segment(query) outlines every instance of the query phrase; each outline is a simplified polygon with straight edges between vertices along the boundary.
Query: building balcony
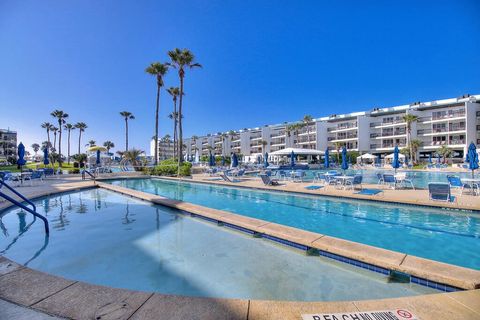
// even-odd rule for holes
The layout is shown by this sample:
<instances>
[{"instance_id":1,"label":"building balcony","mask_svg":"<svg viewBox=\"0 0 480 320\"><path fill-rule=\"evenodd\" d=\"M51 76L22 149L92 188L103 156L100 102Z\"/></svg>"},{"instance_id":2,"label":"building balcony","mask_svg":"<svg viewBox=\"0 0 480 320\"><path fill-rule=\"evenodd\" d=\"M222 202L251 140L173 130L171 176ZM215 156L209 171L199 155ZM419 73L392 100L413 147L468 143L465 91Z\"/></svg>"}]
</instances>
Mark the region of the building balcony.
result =
<instances>
[{"instance_id":1,"label":"building balcony","mask_svg":"<svg viewBox=\"0 0 480 320\"><path fill-rule=\"evenodd\" d=\"M350 123L345 123L339 124L335 127L331 127L327 129L327 132L333 132L331 133L338 132L353 130L358 129L358 123L356 122L348 122Z\"/></svg>"},{"instance_id":2,"label":"building balcony","mask_svg":"<svg viewBox=\"0 0 480 320\"><path fill-rule=\"evenodd\" d=\"M381 128L399 126L406 126L406 123L402 120L404 119L396 119L398 120L388 121L374 122L370 123L370 127L373 128Z\"/></svg>"},{"instance_id":3,"label":"building balcony","mask_svg":"<svg viewBox=\"0 0 480 320\"><path fill-rule=\"evenodd\" d=\"M273 136L272 136L269 138L273 140L276 139L283 139L285 138L285 134L283 133L284 134Z\"/></svg>"},{"instance_id":4,"label":"building balcony","mask_svg":"<svg viewBox=\"0 0 480 320\"><path fill-rule=\"evenodd\" d=\"M260 136L256 137L251 137L250 140L253 141L257 141L262 139L262 137Z\"/></svg>"},{"instance_id":5,"label":"building balcony","mask_svg":"<svg viewBox=\"0 0 480 320\"><path fill-rule=\"evenodd\" d=\"M344 142L354 140L358 140L358 137L356 136L353 136L349 137L337 137L336 139L332 140L329 141L332 142L334 143L337 142Z\"/></svg>"},{"instance_id":6,"label":"building balcony","mask_svg":"<svg viewBox=\"0 0 480 320\"><path fill-rule=\"evenodd\" d=\"M271 144L271 147L278 147L285 146L285 143L278 143L274 144Z\"/></svg>"},{"instance_id":7,"label":"building balcony","mask_svg":"<svg viewBox=\"0 0 480 320\"><path fill-rule=\"evenodd\" d=\"M466 141L462 139L457 139L455 140L450 140L447 144L447 141L433 141L429 143L424 143L423 146L424 149L435 149L440 148L443 146L447 146L451 148L461 148L465 147L466 143Z\"/></svg>"}]
</instances>

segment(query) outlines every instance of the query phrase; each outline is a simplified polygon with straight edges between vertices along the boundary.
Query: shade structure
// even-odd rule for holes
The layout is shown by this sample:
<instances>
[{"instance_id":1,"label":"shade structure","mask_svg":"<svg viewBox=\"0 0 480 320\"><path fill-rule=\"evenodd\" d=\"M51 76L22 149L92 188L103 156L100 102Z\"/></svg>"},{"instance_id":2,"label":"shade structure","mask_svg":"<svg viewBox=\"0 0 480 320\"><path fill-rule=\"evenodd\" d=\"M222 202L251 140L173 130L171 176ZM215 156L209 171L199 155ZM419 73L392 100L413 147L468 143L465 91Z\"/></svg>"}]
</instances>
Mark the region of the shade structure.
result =
<instances>
[{"instance_id":1,"label":"shade structure","mask_svg":"<svg viewBox=\"0 0 480 320\"><path fill-rule=\"evenodd\" d=\"M100 165L101 161L100 156L100 149L97 149L96 152L96 165Z\"/></svg>"},{"instance_id":2,"label":"shade structure","mask_svg":"<svg viewBox=\"0 0 480 320\"><path fill-rule=\"evenodd\" d=\"M232 157L232 161L231 166L233 167L237 167L238 165L238 159L236 153L233 153Z\"/></svg>"},{"instance_id":3,"label":"shade structure","mask_svg":"<svg viewBox=\"0 0 480 320\"><path fill-rule=\"evenodd\" d=\"M293 150L292 150L290 154L290 164L292 168L295 166L295 154Z\"/></svg>"},{"instance_id":4,"label":"shade structure","mask_svg":"<svg viewBox=\"0 0 480 320\"><path fill-rule=\"evenodd\" d=\"M472 141L469 146L468 151L469 168L472 172L472 180L474 177L474 171L478 169L479 167L479 161L478 156L475 145Z\"/></svg>"},{"instance_id":5,"label":"shade structure","mask_svg":"<svg viewBox=\"0 0 480 320\"><path fill-rule=\"evenodd\" d=\"M25 165L26 162L24 158L25 156L25 148L22 142L19 143L17 151L18 156L17 165L21 166Z\"/></svg>"},{"instance_id":6,"label":"shade structure","mask_svg":"<svg viewBox=\"0 0 480 320\"><path fill-rule=\"evenodd\" d=\"M225 162L226 162L225 158L222 154L221 159L221 165L224 166L225 166Z\"/></svg>"},{"instance_id":7,"label":"shade structure","mask_svg":"<svg viewBox=\"0 0 480 320\"><path fill-rule=\"evenodd\" d=\"M358 159L362 159L375 160L377 157L374 155L367 153L362 155L358 157L356 158Z\"/></svg>"},{"instance_id":8,"label":"shade structure","mask_svg":"<svg viewBox=\"0 0 480 320\"><path fill-rule=\"evenodd\" d=\"M43 150L44 155L43 162L44 165L48 165L50 163L49 160L48 151L48 147L45 147Z\"/></svg>"},{"instance_id":9,"label":"shade structure","mask_svg":"<svg viewBox=\"0 0 480 320\"><path fill-rule=\"evenodd\" d=\"M318 150L312 149L292 148L286 148L284 149L273 152L272 152L268 155L273 156L289 156L293 151L295 155L322 155L325 153L323 152Z\"/></svg>"},{"instance_id":10,"label":"shade structure","mask_svg":"<svg viewBox=\"0 0 480 320\"><path fill-rule=\"evenodd\" d=\"M341 166L342 170L347 170L349 166L348 167L347 154L347 150L346 146L343 146L342 151L342 164Z\"/></svg>"},{"instance_id":11,"label":"shade structure","mask_svg":"<svg viewBox=\"0 0 480 320\"><path fill-rule=\"evenodd\" d=\"M395 146L394 152L393 155L392 168L394 168L396 173L396 171L400 166L399 155L399 151L398 146Z\"/></svg>"},{"instance_id":12,"label":"shade structure","mask_svg":"<svg viewBox=\"0 0 480 320\"><path fill-rule=\"evenodd\" d=\"M269 156L267 152L265 152L264 159L264 166L266 169L269 165L268 158Z\"/></svg>"},{"instance_id":13,"label":"shade structure","mask_svg":"<svg viewBox=\"0 0 480 320\"><path fill-rule=\"evenodd\" d=\"M102 146L92 146L87 149L87 151L91 152L102 151L104 152L107 151L107 148Z\"/></svg>"},{"instance_id":14,"label":"shade structure","mask_svg":"<svg viewBox=\"0 0 480 320\"><path fill-rule=\"evenodd\" d=\"M385 155L385 159L393 159L395 156L395 152L386 156ZM404 159L405 157L405 155L398 152L398 158L400 159Z\"/></svg>"},{"instance_id":15,"label":"shade structure","mask_svg":"<svg viewBox=\"0 0 480 320\"><path fill-rule=\"evenodd\" d=\"M329 150L328 147L325 151L324 158L324 166L325 168L329 168Z\"/></svg>"}]
</instances>

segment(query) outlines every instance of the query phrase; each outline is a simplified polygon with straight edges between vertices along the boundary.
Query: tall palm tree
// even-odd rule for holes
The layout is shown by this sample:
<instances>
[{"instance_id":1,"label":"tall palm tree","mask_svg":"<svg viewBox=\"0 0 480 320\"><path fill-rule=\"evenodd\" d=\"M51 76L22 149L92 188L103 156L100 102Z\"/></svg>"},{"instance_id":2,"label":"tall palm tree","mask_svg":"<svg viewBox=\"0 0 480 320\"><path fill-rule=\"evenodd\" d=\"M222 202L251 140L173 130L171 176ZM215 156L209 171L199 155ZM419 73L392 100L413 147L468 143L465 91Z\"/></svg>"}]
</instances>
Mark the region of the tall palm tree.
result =
<instances>
[{"instance_id":1,"label":"tall palm tree","mask_svg":"<svg viewBox=\"0 0 480 320\"><path fill-rule=\"evenodd\" d=\"M52 124L48 122L45 122L41 124L41 127L45 129L46 129L47 133L47 142L48 140L49 144L51 144L50 141L50 131L53 126Z\"/></svg>"},{"instance_id":2,"label":"tall palm tree","mask_svg":"<svg viewBox=\"0 0 480 320\"><path fill-rule=\"evenodd\" d=\"M167 89L167 91L171 96L173 101L174 109L173 107L173 111L169 116L171 120L173 117L174 125L173 135L174 147L174 154L176 151L176 146L178 133L177 130L178 121L177 102L178 97L180 93L180 89L177 87L171 87Z\"/></svg>"},{"instance_id":3,"label":"tall palm tree","mask_svg":"<svg viewBox=\"0 0 480 320\"><path fill-rule=\"evenodd\" d=\"M110 149L115 147L114 143L110 141L105 141L103 144L103 146L107 149L107 153L111 152L110 151Z\"/></svg>"},{"instance_id":4,"label":"tall palm tree","mask_svg":"<svg viewBox=\"0 0 480 320\"><path fill-rule=\"evenodd\" d=\"M135 118L133 114L127 111L124 111L120 112L120 114L124 119L125 123L125 127L126 131L125 132L126 142L126 146L125 151L128 151L128 120L132 120L135 119ZM155 149L157 149L156 147Z\"/></svg>"},{"instance_id":5,"label":"tall palm tree","mask_svg":"<svg viewBox=\"0 0 480 320\"><path fill-rule=\"evenodd\" d=\"M261 140L260 143L262 147L262 155L266 154L265 153L265 148L268 144L269 143L265 140Z\"/></svg>"},{"instance_id":6,"label":"tall palm tree","mask_svg":"<svg viewBox=\"0 0 480 320\"><path fill-rule=\"evenodd\" d=\"M337 164L340 163L340 150L343 146L344 144L341 142L335 142L334 145L337 152L336 151L337 160Z\"/></svg>"},{"instance_id":7,"label":"tall palm tree","mask_svg":"<svg viewBox=\"0 0 480 320\"><path fill-rule=\"evenodd\" d=\"M140 150L133 148L135 149L133 149L123 152L122 156L125 160L129 161L131 165L135 167L139 165L139 157L143 152L144 151Z\"/></svg>"},{"instance_id":8,"label":"tall palm tree","mask_svg":"<svg viewBox=\"0 0 480 320\"><path fill-rule=\"evenodd\" d=\"M420 139L412 139L410 142L410 146L413 152L413 155L411 155L412 159L413 162L414 160L414 163L418 163L418 159L417 156L418 150L423 143Z\"/></svg>"},{"instance_id":9,"label":"tall palm tree","mask_svg":"<svg viewBox=\"0 0 480 320\"><path fill-rule=\"evenodd\" d=\"M407 135L407 144L409 147L410 156L411 155L413 155L413 150L411 142L411 136L412 124L418 120L418 116L411 114L404 114L402 118L405 123L406 123Z\"/></svg>"},{"instance_id":10,"label":"tall palm tree","mask_svg":"<svg viewBox=\"0 0 480 320\"><path fill-rule=\"evenodd\" d=\"M54 135L54 142L52 147L52 151L56 151L56 146L57 136L58 128L54 126L53 125L50 129L50 131L52 131Z\"/></svg>"},{"instance_id":11,"label":"tall palm tree","mask_svg":"<svg viewBox=\"0 0 480 320\"><path fill-rule=\"evenodd\" d=\"M310 126L313 121L313 117L310 115L305 115L302 120L302 121L307 128L307 137L308 145L310 148Z\"/></svg>"},{"instance_id":12,"label":"tall palm tree","mask_svg":"<svg viewBox=\"0 0 480 320\"><path fill-rule=\"evenodd\" d=\"M87 145L85 145L91 147L96 146L96 141L92 139L93 140L89 140Z\"/></svg>"},{"instance_id":13,"label":"tall palm tree","mask_svg":"<svg viewBox=\"0 0 480 320\"><path fill-rule=\"evenodd\" d=\"M160 96L161 87L164 85L163 78L166 73L167 73L168 69L168 64L164 64L157 62L153 63L145 69L145 72L156 77L157 83L156 107L155 118L155 155L154 164L157 165L158 161L158 124Z\"/></svg>"},{"instance_id":14,"label":"tall palm tree","mask_svg":"<svg viewBox=\"0 0 480 320\"><path fill-rule=\"evenodd\" d=\"M36 157L37 155L37 154L40 149L40 145L36 143L33 143L31 146L35 154Z\"/></svg>"},{"instance_id":15,"label":"tall palm tree","mask_svg":"<svg viewBox=\"0 0 480 320\"><path fill-rule=\"evenodd\" d=\"M449 157L453 154L453 150L445 145L442 145L437 151L437 153L443 157L443 163L447 163L446 162L447 157Z\"/></svg>"},{"instance_id":16,"label":"tall palm tree","mask_svg":"<svg viewBox=\"0 0 480 320\"><path fill-rule=\"evenodd\" d=\"M83 122L79 122L75 124L75 128L78 129L79 129L78 148L78 154L80 154L81 148L81 142L82 132L84 132L86 128L88 128L87 124L86 124Z\"/></svg>"},{"instance_id":17,"label":"tall palm tree","mask_svg":"<svg viewBox=\"0 0 480 320\"><path fill-rule=\"evenodd\" d=\"M180 165L183 160L183 128L182 124L183 108L184 81L185 73L185 68L193 69L191 68L202 67L199 63L194 62L195 58L192 52L187 49L180 50L182 49L175 48L174 50L168 52L171 61L168 65L173 67L178 70L178 74L180 82L179 102L179 106L178 110L179 114L178 123L179 132L178 137L179 142L178 155L179 171L180 169Z\"/></svg>"},{"instance_id":18,"label":"tall palm tree","mask_svg":"<svg viewBox=\"0 0 480 320\"><path fill-rule=\"evenodd\" d=\"M75 126L72 124L68 123L64 125L64 127L67 131L68 132L67 143L67 151L68 155L67 160L68 164L70 164L70 145L71 131L75 129Z\"/></svg>"},{"instance_id":19,"label":"tall palm tree","mask_svg":"<svg viewBox=\"0 0 480 320\"><path fill-rule=\"evenodd\" d=\"M65 124L66 120L64 120L70 116L62 110L53 110L55 111L51 112L51 116L52 116L57 119L58 123L59 137L59 143L58 147L59 161L58 161L61 167L62 159L61 147L62 131L62 125Z\"/></svg>"}]
</instances>

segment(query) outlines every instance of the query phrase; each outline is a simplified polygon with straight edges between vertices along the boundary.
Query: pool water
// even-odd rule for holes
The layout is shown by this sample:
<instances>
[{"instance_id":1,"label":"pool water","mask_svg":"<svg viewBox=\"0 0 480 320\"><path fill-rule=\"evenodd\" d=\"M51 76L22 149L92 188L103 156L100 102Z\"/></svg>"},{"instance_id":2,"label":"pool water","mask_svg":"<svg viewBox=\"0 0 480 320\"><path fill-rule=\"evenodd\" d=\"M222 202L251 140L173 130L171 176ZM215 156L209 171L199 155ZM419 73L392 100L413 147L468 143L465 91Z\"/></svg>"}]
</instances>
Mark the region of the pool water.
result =
<instances>
[{"instance_id":1,"label":"pool water","mask_svg":"<svg viewBox=\"0 0 480 320\"><path fill-rule=\"evenodd\" d=\"M171 198L281 224L340 238L417 256L442 262L480 270L480 214L424 207L379 203L368 201L337 199L330 197L296 195L284 193L256 191L249 189L209 185L197 183L168 181L160 179L131 179L110 181L110 183Z\"/></svg>"},{"instance_id":2,"label":"pool water","mask_svg":"<svg viewBox=\"0 0 480 320\"><path fill-rule=\"evenodd\" d=\"M84 191L53 196L34 201L41 213L47 216L51 227L51 234L47 242L44 235L43 224L38 220L28 229L32 216L16 208L1 213L0 253L17 262L32 268L71 279L115 287L182 295L229 298L289 300L344 300L385 298L439 292L429 288L409 283L396 282L383 275L318 256L307 256L304 252L251 236L163 207L140 201L101 189L91 189ZM26 232L17 239L17 234L28 228Z\"/></svg>"}]
</instances>

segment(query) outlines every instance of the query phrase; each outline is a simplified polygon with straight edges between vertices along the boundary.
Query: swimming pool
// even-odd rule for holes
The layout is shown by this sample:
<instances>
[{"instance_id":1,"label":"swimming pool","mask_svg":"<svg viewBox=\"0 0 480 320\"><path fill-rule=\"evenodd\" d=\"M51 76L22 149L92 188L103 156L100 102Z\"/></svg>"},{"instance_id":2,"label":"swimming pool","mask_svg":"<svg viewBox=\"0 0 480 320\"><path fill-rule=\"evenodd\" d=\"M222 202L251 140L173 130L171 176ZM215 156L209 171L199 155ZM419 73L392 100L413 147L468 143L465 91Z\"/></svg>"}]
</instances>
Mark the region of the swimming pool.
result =
<instances>
[{"instance_id":1,"label":"swimming pool","mask_svg":"<svg viewBox=\"0 0 480 320\"><path fill-rule=\"evenodd\" d=\"M186 182L178 182L159 179L132 179L109 181L113 184L205 206L319 233L404 253L438 261L480 270L480 217L478 213L472 213L415 206L399 205L316 196L305 196L294 194L258 191L246 189Z\"/></svg>"},{"instance_id":2,"label":"swimming pool","mask_svg":"<svg viewBox=\"0 0 480 320\"><path fill-rule=\"evenodd\" d=\"M254 299L293 300L343 300L383 298L430 293L439 291L410 283L393 282L388 277L326 258L315 256L307 256L304 252L253 237L183 214L178 211L127 197L102 189L92 189L79 192L55 195L34 201L41 213L47 216L51 229L50 238L45 238L42 222L36 222L18 239L17 234L26 228L32 220L31 216L16 208L1 213L0 253L17 262L32 268L71 279L114 287L193 296Z\"/></svg>"}]
</instances>

